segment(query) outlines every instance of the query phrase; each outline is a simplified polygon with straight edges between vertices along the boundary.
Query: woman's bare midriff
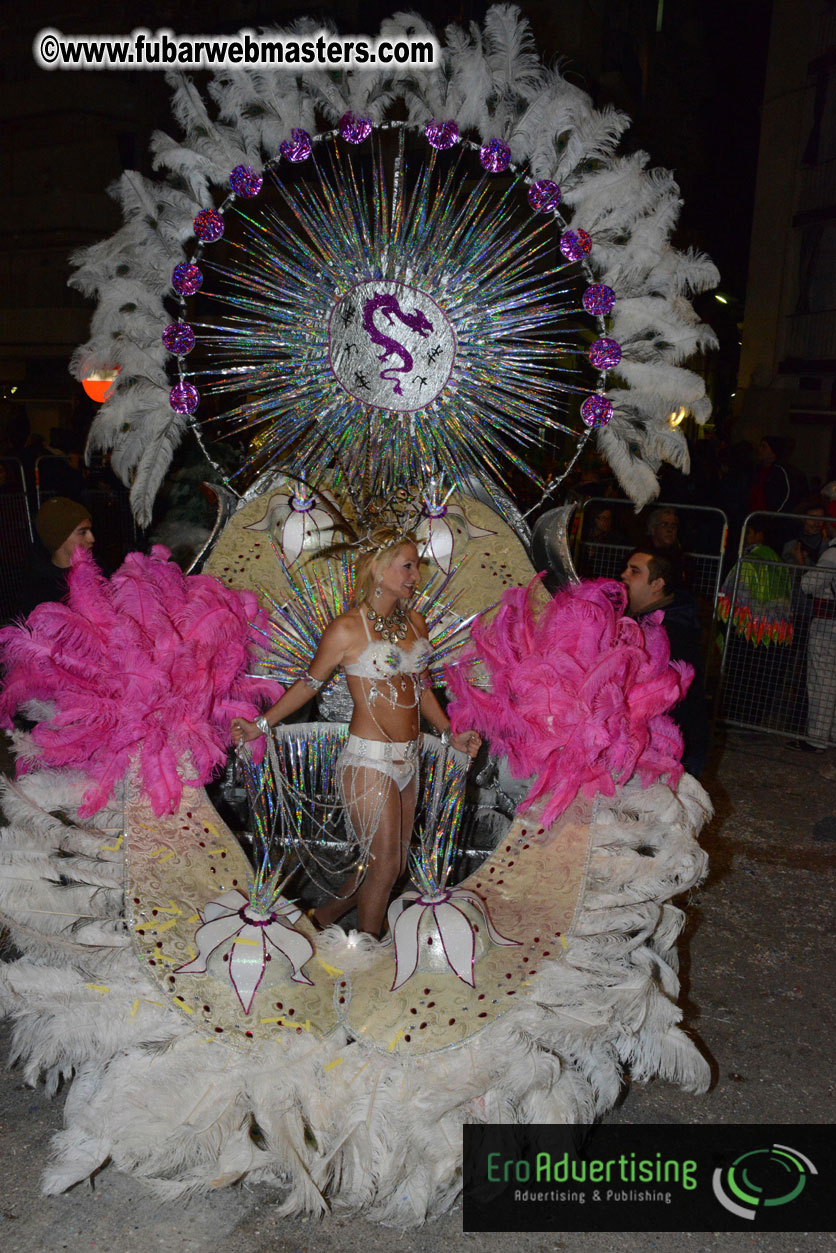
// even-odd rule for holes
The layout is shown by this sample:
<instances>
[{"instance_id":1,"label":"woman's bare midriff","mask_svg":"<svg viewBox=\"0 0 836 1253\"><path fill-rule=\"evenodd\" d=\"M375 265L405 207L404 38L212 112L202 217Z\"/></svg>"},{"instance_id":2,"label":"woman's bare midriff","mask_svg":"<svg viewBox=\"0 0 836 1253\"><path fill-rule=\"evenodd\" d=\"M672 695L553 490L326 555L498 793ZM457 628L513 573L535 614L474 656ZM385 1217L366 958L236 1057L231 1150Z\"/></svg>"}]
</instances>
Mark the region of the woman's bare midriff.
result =
<instances>
[{"instance_id":1,"label":"woman's bare midriff","mask_svg":"<svg viewBox=\"0 0 836 1253\"><path fill-rule=\"evenodd\" d=\"M415 686L413 676L398 674L392 680L399 702L409 704L407 708L393 709L389 700L389 688L387 682L377 681L377 698L372 706L373 718L367 704L372 681L355 676L347 676L349 691L352 697L354 708L349 730L354 734L370 740L402 742L415 739L419 730L419 715L417 707L412 703L415 698ZM402 690L402 683L407 689Z\"/></svg>"}]
</instances>

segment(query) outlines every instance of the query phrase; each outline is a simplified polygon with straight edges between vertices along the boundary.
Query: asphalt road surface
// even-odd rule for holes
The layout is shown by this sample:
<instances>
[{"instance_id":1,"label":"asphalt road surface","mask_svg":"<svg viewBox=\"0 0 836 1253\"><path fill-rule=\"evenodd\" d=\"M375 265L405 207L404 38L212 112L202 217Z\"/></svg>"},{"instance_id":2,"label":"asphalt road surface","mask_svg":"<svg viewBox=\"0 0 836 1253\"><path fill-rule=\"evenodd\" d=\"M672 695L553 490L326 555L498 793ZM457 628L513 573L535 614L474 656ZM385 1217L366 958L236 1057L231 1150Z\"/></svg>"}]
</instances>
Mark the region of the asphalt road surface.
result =
<instances>
[{"instance_id":1,"label":"asphalt road surface","mask_svg":"<svg viewBox=\"0 0 836 1253\"><path fill-rule=\"evenodd\" d=\"M708 880L685 902L689 924L680 942L685 1022L713 1063L714 1083L708 1094L696 1098L664 1082L628 1086L611 1122L662 1123L687 1124L831 1122L836 1106L833 1093L836 987L833 869L836 862L836 751L810 756L789 750L780 739L736 733L719 746L704 780L717 812L702 838L712 860ZM51 1253L62 1250L131 1253L408 1253L519 1251L523 1253L634 1250L687 1251L747 1249L791 1251L836 1248L833 1234L789 1233L619 1233L567 1232L464 1234L460 1209L420 1229L401 1232L335 1213L321 1221L276 1217L277 1195L265 1187L239 1186L177 1205L160 1205L139 1182L105 1167L94 1180L59 1197L42 1197L38 1186L52 1136L61 1127L62 1095L48 1101L42 1090L25 1088L18 1070L0 1071L0 1126L3 1188L0 1198L0 1253Z\"/></svg>"}]
</instances>

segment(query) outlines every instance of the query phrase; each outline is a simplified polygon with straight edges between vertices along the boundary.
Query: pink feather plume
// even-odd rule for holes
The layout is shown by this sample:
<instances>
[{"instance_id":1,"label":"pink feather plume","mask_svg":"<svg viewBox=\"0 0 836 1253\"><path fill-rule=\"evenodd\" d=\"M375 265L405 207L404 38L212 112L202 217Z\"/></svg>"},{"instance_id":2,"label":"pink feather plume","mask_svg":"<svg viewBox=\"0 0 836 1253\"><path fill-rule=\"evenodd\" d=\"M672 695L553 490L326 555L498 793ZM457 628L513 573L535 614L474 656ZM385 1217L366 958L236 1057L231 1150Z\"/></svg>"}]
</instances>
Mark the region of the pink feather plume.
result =
<instances>
[{"instance_id":1,"label":"pink feather plume","mask_svg":"<svg viewBox=\"0 0 836 1253\"><path fill-rule=\"evenodd\" d=\"M81 769L92 778L80 814L86 817L101 809L133 761L138 765L142 786L157 815L176 810L184 786L177 769L188 762L194 777L184 781L194 786L206 783L225 760L231 718L257 716L265 697L274 701L284 689L272 680L247 678L247 670L268 618L252 592L231 590L209 575L184 576L163 546L154 546L149 556L132 552L109 581L102 575L89 553L79 548L74 555L67 603L45 603L35 608L25 624L0 630L0 655L7 674L0 702L0 725L9 725L16 709L32 699L51 702L55 716L35 726L33 738L39 747L38 763L46 767ZM19 773L31 768L33 762L20 760Z\"/></svg>"},{"instance_id":2,"label":"pink feather plume","mask_svg":"<svg viewBox=\"0 0 836 1253\"><path fill-rule=\"evenodd\" d=\"M473 727L490 740L493 752L506 755L515 777L536 776L524 807L547 795L544 821L551 824L582 789L584 795L613 794L616 784L637 775L644 787L664 776L674 786L681 776L682 739L678 728L666 714L686 693L694 672L686 663L670 661L669 644L660 613L651 615L640 623L624 616L627 593L620 583L601 578L561 591L535 615L528 587L508 590L492 623L475 622L470 649L457 665L447 668L446 679L453 698L448 710L455 731ZM468 676L474 661L480 662L489 679L489 691L473 685Z\"/></svg>"}]
</instances>

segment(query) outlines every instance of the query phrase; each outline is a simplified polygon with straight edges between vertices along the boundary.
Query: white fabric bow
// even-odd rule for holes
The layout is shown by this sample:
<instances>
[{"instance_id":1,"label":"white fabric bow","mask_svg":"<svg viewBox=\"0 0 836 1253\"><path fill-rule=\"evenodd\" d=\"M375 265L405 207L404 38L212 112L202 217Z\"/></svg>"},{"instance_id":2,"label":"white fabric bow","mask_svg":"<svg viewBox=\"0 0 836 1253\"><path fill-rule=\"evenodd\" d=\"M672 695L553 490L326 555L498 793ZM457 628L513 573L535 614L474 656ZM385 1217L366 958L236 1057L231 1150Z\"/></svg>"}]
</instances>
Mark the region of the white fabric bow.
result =
<instances>
[{"instance_id":1,"label":"white fabric bow","mask_svg":"<svg viewBox=\"0 0 836 1253\"><path fill-rule=\"evenodd\" d=\"M457 906L456 901L466 902L476 909L484 921L490 940L499 946L517 946L519 942L503 936L493 927L484 902L476 893L464 888L451 888L430 897L413 890L407 891L390 904L387 914L391 938L385 942L393 942L395 954L395 976L391 991L395 990L410 979L417 969L419 950L418 935L421 921L426 911L431 910L445 957L453 972L470 986L474 988L475 937L472 924L464 912Z\"/></svg>"},{"instance_id":2,"label":"white fabric bow","mask_svg":"<svg viewBox=\"0 0 836 1253\"><path fill-rule=\"evenodd\" d=\"M300 969L313 955L314 949L307 937L290 925L302 916L299 908L281 898L268 913L254 909L245 894L233 888L207 904L200 914L203 922L194 935L199 955L191 962L178 968L175 973L206 973L209 959L221 946L231 942L228 963L229 976L245 1014L249 1012L266 968L268 943L291 963L293 981L312 985L312 981Z\"/></svg>"}]
</instances>

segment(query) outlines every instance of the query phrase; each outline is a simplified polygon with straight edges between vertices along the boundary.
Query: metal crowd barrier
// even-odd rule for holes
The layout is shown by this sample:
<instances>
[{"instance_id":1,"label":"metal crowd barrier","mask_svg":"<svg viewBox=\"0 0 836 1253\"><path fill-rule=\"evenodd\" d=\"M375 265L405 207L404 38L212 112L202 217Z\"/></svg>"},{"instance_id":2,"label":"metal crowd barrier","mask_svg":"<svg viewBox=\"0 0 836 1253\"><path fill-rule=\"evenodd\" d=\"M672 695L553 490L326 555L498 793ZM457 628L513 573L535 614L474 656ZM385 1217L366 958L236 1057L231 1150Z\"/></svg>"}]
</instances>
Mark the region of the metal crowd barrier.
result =
<instances>
[{"instance_id":1,"label":"metal crowd barrier","mask_svg":"<svg viewBox=\"0 0 836 1253\"><path fill-rule=\"evenodd\" d=\"M31 518L26 493L26 485L22 463L17 458L0 458L0 532L3 538L0 547L0 619L5 622L15 614L20 598L24 575L28 564L33 534Z\"/></svg>"},{"instance_id":2,"label":"metal crowd barrier","mask_svg":"<svg viewBox=\"0 0 836 1253\"><path fill-rule=\"evenodd\" d=\"M745 533L752 518L779 533L771 547L777 554L811 518L794 514L750 514L743 525L737 561L726 579L719 607L724 635L718 703L718 719L730 726L797 738L816 747L836 746L836 572L810 577L814 564L799 565L795 560L764 560L746 554ZM832 522L828 529L831 537L836 529Z\"/></svg>"}]
</instances>

